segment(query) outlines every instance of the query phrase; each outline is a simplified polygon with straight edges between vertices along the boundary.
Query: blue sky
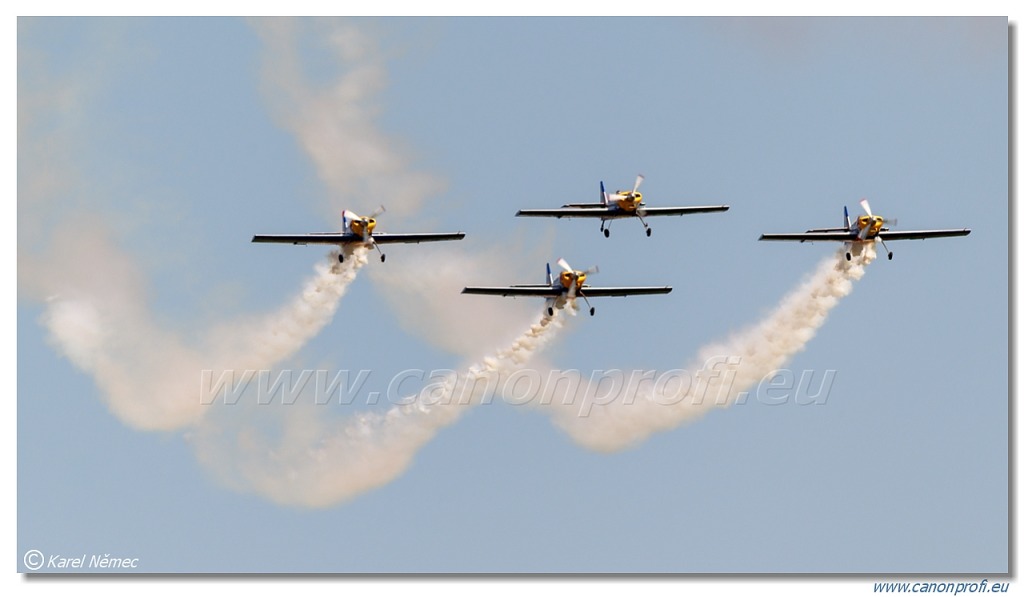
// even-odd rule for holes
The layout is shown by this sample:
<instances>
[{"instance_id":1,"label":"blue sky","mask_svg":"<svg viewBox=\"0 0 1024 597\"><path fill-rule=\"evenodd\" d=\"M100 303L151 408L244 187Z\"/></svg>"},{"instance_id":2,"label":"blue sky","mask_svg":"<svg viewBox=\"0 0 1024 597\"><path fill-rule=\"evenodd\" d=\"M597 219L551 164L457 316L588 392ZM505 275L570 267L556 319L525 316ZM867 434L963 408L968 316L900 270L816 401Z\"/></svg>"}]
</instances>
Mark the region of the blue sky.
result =
<instances>
[{"instance_id":1,"label":"blue sky","mask_svg":"<svg viewBox=\"0 0 1024 597\"><path fill-rule=\"evenodd\" d=\"M151 572L681 572L999 573L1008 562L1007 45L1006 19L393 19L276 23L235 19L43 19L19 19L18 558L27 552L125 554ZM268 454L218 451L220 425L258 418L263 440L289 434L274 424L281 412L220 408L215 417L153 430L130 422L94 375L75 364L44 323L54 295L124 303L127 332L154 338L130 349L146 375L127 397L145 403L165 379L147 355L205 343L209 332L288 305L323 258L322 248L250 244L252 233L334 230L343 207L365 213L384 203L381 230L463 230L459 244L394 247L383 265L372 257L348 289L330 323L277 367L371 371L366 391L385 392L389 378L407 369L459 369L506 344L540 316L540 302L459 296L458 285L540 282L545 262L564 257L577 267L601 266L593 284L673 285L670 296L596 301L597 316L570 318L540 357L543 366L564 369L670 369L688 366L702 347L756 324L835 250L835 246L757 243L758 234L837 225L862 197L904 229L972 227L968 238L892 243L894 261L875 261L786 369L836 374L825 404L747 402L715 411L614 453L595 452L573 441L544 410L502 403L475 406L423 445L395 479L320 508L280 504L244 476ZM652 238L636 222L616 221L607 240L592 222L514 219L516 209L596 200L598 183L627 188L640 171L649 205L730 204L728 213L652 220ZM330 421L384 408L365 405L365 393L352 405L314 408L312 416Z\"/></svg>"}]
</instances>

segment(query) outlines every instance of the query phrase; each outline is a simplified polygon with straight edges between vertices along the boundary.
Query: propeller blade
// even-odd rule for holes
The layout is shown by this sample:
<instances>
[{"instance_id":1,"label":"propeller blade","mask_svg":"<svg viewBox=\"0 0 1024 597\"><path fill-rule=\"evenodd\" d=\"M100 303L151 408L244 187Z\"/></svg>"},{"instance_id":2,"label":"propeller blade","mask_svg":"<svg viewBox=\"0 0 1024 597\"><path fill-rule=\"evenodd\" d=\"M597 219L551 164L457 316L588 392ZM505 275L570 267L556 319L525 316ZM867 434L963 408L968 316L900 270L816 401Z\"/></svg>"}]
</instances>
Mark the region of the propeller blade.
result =
<instances>
[{"instance_id":1,"label":"propeller blade","mask_svg":"<svg viewBox=\"0 0 1024 597\"><path fill-rule=\"evenodd\" d=\"M560 267L567 272L573 273L574 271L568 263L563 259L565 258L561 258L555 263Z\"/></svg>"},{"instance_id":2,"label":"propeller blade","mask_svg":"<svg viewBox=\"0 0 1024 597\"><path fill-rule=\"evenodd\" d=\"M635 180L635 183L633 188L631 192L631 195L635 195L638 189L638 188L643 181L644 180L644 176L642 174L638 174Z\"/></svg>"},{"instance_id":3,"label":"propeller blade","mask_svg":"<svg viewBox=\"0 0 1024 597\"><path fill-rule=\"evenodd\" d=\"M587 275L599 273L599 269L596 265L583 272L586 276Z\"/></svg>"},{"instance_id":4,"label":"propeller blade","mask_svg":"<svg viewBox=\"0 0 1024 597\"><path fill-rule=\"evenodd\" d=\"M862 208L868 216L874 218L872 211L868 202L866 198L859 201Z\"/></svg>"},{"instance_id":5,"label":"propeller blade","mask_svg":"<svg viewBox=\"0 0 1024 597\"><path fill-rule=\"evenodd\" d=\"M372 215L368 217L374 219L386 211L383 205L380 205L372 214Z\"/></svg>"}]
</instances>

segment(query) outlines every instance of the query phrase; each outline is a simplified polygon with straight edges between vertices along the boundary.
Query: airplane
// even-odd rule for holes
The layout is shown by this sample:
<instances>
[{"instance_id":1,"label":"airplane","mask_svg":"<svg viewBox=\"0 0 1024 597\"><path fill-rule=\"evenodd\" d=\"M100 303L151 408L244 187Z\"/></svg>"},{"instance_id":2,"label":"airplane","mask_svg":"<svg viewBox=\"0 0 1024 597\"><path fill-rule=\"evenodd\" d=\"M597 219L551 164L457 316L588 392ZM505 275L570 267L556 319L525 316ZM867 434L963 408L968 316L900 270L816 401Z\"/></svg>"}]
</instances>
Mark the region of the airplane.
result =
<instances>
[{"instance_id":1,"label":"airplane","mask_svg":"<svg viewBox=\"0 0 1024 597\"><path fill-rule=\"evenodd\" d=\"M522 209L515 214L520 217L591 218L601 218L601 230L606 238L610 236L610 220L635 217L642 223L648 237L652 235L652 230L645 220L645 216L662 216L725 211L729 209L729 205L678 207L648 207L643 201L643 196L637 190L644 179L644 175L637 175L633 189L628 191L618 190L611 194L605 191L603 180L600 184L600 203L577 203L565 204L561 208L545 209Z\"/></svg>"},{"instance_id":2,"label":"airplane","mask_svg":"<svg viewBox=\"0 0 1024 597\"><path fill-rule=\"evenodd\" d=\"M903 240L961 236L970 235L971 229L950 229L907 231L892 231L884 225L888 222L882 217L873 214L867 199L863 199L859 202L866 215L860 216L852 223L847 209L844 205L844 226L837 228L810 229L803 233L779 234L762 234L759 240L766 241L797 241L801 242L826 241L838 241L847 243L848 247L858 243L879 241L887 252L889 261L893 259L893 252L888 250L885 240ZM846 258L849 262L852 258L851 251L846 251Z\"/></svg>"},{"instance_id":3,"label":"airplane","mask_svg":"<svg viewBox=\"0 0 1024 597\"><path fill-rule=\"evenodd\" d=\"M574 302L577 297L582 298L587 304L591 316L595 315L595 308L590 305L588 297L597 297L662 294L670 293L672 288L668 286L656 287L595 287L584 284L588 275L599 272L596 267L583 271L574 270L564 259L559 259L557 264L562 270L557 279L553 277L550 264L547 264L546 284L522 284L505 287L464 287L462 294L471 294L499 296L528 296L543 297L547 299L545 308L549 316L554 316L554 308L562 308L568 302Z\"/></svg>"},{"instance_id":4,"label":"airplane","mask_svg":"<svg viewBox=\"0 0 1024 597\"><path fill-rule=\"evenodd\" d=\"M379 244L398 243L415 243L437 241L460 240L466 235L462 232L452 233L414 233L394 234L375 232L376 218L386 210L381 205L371 216L361 216L347 209L342 212L343 224L341 232L327 232L304 234L260 234L254 235L251 242L258 243L279 243L300 245L313 244L325 244L341 246L354 243L375 247L380 254L381 263L385 261L386 256L379 248ZM338 256L339 263L344 261L344 252L340 252Z\"/></svg>"}]
</instances>

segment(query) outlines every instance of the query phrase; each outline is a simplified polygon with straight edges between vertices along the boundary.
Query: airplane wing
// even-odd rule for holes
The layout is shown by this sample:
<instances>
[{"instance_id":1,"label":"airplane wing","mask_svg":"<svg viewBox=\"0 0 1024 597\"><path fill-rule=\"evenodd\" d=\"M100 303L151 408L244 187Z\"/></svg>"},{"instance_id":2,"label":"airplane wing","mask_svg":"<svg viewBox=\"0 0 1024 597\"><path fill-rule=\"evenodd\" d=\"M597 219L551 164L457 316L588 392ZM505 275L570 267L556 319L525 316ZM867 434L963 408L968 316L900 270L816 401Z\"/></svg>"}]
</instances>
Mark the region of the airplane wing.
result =
<instances>
[{"instance_id":1,"label":"airplane wing","mask_svg":"<svg viewBox=\"0 0 1024 597\"><path fill-rule=\"evenodd\" d=\"M564 293L559 288L555 288L550 285L518 285L520 286L500 287L465 287L461 293L466 294L488 295L495 296L522 296L545 297L551 298L560 296Z\"/></svg>"},{"instance_id":2,"label":"airplane wing","mask_svg":"<svg viewBox=\"0 0 1024 597\"><path fill-rule=\"evenodd\" d=\"M849 241L856 240L856 237L847 231L842 232L836 231L834 232L813 232L799 233L777 234L762 234L759 239L762 241L794 241L803 242L826 241Z\"/></svg>"},{"instance_id":3,"label":"airplane wing","mask_svg":"<svg viewBox=\"0 0 1024 597\"><path fill-rule=\"evenodd\" d=\"M971 229L946 229L944 230L901 231L891 231L881 232L878 236L887 241L892 240L901 240L922 239L944 237L965 236L971 233Z\"/></svg>"},{"instance_id":4,"label":"airplane wing","mask_svg":"<svg viewBox=\"0 0 1024 597\"><path fill-rule=\"evenodd\" d=\"M582 294L588 297L603 297L620 296L641 295L666 294L671 292L672 288L668 286L656 287L592 287L584 285L581 290Z\"/></svg>"},{"instance_id":5,"label":"airplane wing","mask_svg":"<svg viewBox=\"0 0 1024 597\"><path fill-rule=\"evenodd\" d=\"M546 209L525 209L517 211L516 216L523 217L550 217L561 218L566 217L570 218L579 217L608 217L613 211L604 206L598 207L569 207Z\"/></svg>"},{"instance_id":6,"label":"airplane wing","mask_svg":"<svg viewBox=\"0 0 1024 597\"><path fill-rule=\"evenodd\" d=\"M312 233L310 234L299 234L295 235L281 234L259 234L253 236L252 242L257 243L278 243L302 245L311 244L322 244L341 245L343 244L362 241L362 237L351 233Z\"/></svg>"},{"instance_id":7,"label":"airplane wing","mask_svg":"<svg viewBox=\"0 0 1024 597\"><path fill-rule=\"evenodd\" d=\"M853 241L857 238L849 232L833 231L812 232L787 234L762 234L759 240L766 241L794 241L803 242L826 241ZM949 229L947 230L898 231L888 231L882 232L876 235L886 241L893 240L899 240L922 239L942 237L965 236L971 233L970 229Z\"/></svg>"},{"instance_id":8,"label":"airplane wing","mask_svg":"<svg viewBox=\"0 0 1024 597\"><path fill-rule=\"evenodd\" d=\"M718 205L716 206L699 206L677 207L643 207L642 210L644 216L658 216L685 215L689 214L728 211L729 205Z\"/></svg>"},{"instance_id":9,"label":"airplane wing","mask_svg":"<svg viewBox=\"0 0 1024 597\"><path fill-rule=\"evenodd\" d=\"M374 233L372 237L377 244L400 243L415 243L439 241L460 240L464 238L465 234L461 232L455 233L400 233L396 234L382 233Z\"/></svg>"},{"instance_id":10,"label":"airplane wing","mask_svg":"<svg viewBox=\"0 0 1024 597\"><path fill-rule=\"evenodd\" d=\"M636 213L598 204L582 208L583 203L577 206L569 206L560 208L544 209L525 209L517 211L516 216L524 217L586 218L609 218L632 217ZM716 206L662 207L643 207L641 213L645 216L663 216L726 211L730 208L726 204Z\"/></svg>"},{"instance_id":11,"label":"airplane wing","mask_svg":"<svg viewBox=\"0 0 1024 597\"><path fill-rule=\"evenodd\" d=\"M464 287L462 294L471 294L501 296L527 296L552 298L562 296L566 294L564 290L547 285L521 285L505 287ZM641 295L666 294L671 292L672 288L667 286L659 287L592 287L584 285L581 292L588 297L603 297Z\"/></svg>"},{"instance_id":12,"label":"airplane wing","mask_svg":"<svg viewBox=\"0 0 1024 597\"><path fill-rule=\"evenodd\" d=\"M311 244L321 244L340 245L363 242L363 236L351 233L313 233L309 234L288 235L284 234L254 235L252 239L253 243L278 243L302 245ZM435 241L458 240L464 238L465 234L461 232L457 233L421 233L399 234L375 233L372 237L377 244L400 243L415 243Z\"/></svg>"}]
</instances>

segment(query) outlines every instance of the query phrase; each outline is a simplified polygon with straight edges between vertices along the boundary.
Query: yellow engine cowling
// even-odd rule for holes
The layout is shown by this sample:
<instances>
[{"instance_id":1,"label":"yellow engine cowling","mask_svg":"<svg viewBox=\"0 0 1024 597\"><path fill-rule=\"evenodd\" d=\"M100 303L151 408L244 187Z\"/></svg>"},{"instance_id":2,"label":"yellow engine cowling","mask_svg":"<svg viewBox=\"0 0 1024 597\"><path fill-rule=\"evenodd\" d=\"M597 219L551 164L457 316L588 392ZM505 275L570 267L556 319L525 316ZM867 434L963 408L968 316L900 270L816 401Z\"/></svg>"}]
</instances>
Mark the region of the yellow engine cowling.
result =
<instances>
[{"instance_id":1,"label":"yellow engine cowling","mask_svg":"<svg viewBox=\"0 0 1024 597\"><path fill-rule=\"evenodd\" d=\"M572 272L564 271L560 273L559 280L562 286L567 289L571 289L575 283L577 290L582 286L586 278L586 274L581 272Z\"/></svg>"},{"instance_id":2,"label":"yellow engine cowling","mask_svg":"<svg viewBox=\"0 0 1024 597\"><path fill-rule=\"evenodd\" d=\"M858 216L857 226L858 230L867 230L867 237L875 237L880 231L884 224L884 219L880 217L871 217L866 215Z\"/></svg>"},{"instance_id":3,"label":"yellow engine cowling","mask_svg":"<svg viewBox=\"0 0 1024 597\"><path fill-rule=\"evenodd\" d=\"M620 209L634 213L642 202L642 193L636 193L630 196L629 191L617 191L616 195L626 195L622 198L617 200L617 204Z\"/></svg>"},{"instance_id":4,"label":"yellow engine cowling","mask_svg":"<svg viewBox=\"0 0 1024 597\"><path fill-rule=\"evenodd\" d=\"M376 219L370 218L365 220L361 219L352 219L350 226L350 230L355 234L361 236L367 236L371 235L376 225Z\"/></svg>"}]
</instances>

